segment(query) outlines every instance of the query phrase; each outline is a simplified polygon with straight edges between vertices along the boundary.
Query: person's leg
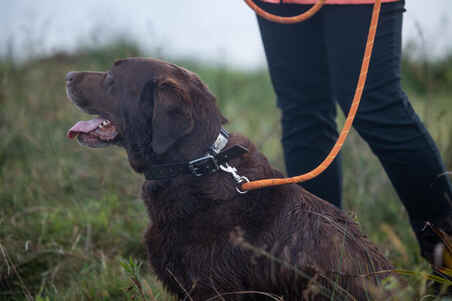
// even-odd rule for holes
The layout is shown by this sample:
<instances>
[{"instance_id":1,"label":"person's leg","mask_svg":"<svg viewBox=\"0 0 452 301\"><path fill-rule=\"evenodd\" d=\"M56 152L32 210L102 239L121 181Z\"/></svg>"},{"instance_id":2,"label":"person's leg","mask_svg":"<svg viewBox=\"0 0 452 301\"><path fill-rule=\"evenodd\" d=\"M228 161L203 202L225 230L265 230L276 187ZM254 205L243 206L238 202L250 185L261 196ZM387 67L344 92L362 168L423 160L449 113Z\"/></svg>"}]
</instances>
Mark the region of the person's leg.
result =
<instances>
[{"instance_id":1,"label":"person's leg","mask_svg":"<svg viewBox=\"0 0 452 301\"><path fill-rule=\"evenodd\" d=\"M452 210L451 201L452 192L438 149L428 132L412 108L406 95L402 90L400 80L401 44L402 16L404 9L404 2L383 5L367 82L362 101L354 125L359 134L364 138L378 157L409 214L415 232L419 234L426 221L437 222L450 215ZM347 115L358 77L370 20L372 6L366 5L348 6L332 6L324 8L325 15L328 52L335 92L337 92L339 103Z\"/></svg>"},{"instance_id":2,"label":"person's leg","mask_svg":"<svg viewBox=\"0 0 452 301\"><path fill-rule=\"evenodd\" d=\"M338 136L335 123L336 109L330 87L328 64L323 36L323 19L321 10L315 17L303 23L288 25L269 22L258 17L258 21L273 85L277 98L277 103L282 113L282 142L288 176L296 176L311 170L315 167L325 158ZM341 206L341 178L340 159L338 158L325 172L318 177L302 184L307 190L339 207ZM299 5L260 4L267 10L280 15L293 15L305 10L311 6Z\"/></svg>"}]
</instances>

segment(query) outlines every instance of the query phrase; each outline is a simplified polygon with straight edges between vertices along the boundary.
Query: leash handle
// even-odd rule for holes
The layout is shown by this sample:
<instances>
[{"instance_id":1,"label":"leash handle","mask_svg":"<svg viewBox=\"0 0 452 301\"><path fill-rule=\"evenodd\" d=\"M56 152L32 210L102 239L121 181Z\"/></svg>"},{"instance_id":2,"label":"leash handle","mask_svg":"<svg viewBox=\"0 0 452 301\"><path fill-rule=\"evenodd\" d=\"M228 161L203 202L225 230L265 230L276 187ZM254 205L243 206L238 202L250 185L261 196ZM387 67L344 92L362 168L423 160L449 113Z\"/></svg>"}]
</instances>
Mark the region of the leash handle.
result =
<instances>
[{"instance_id":1,"label":"leash handle","mask_svg":"<svg viewBox=\"0 0 452 301\"><path fill-rule=\"evenodd\" d=\"M338 139L328 155L316 168L309 172L292 178L267 179L248 182L241 185L241 190L253 190L270 186L274 186L307 181L317 176L327 169L336 157L341 149L349 133L361 100L364 88L367 78L368 70L373 49L381 7L381 0L376 0L373 9L371 22L369 27L369 31L363 59L358 83L355 92L352 104L347 117L343 128ZM320 0L315 4L320 6L325 2ZM247 3L253 0L245 0Z\"/></svg>"},{"instance_id":2,"label":"leash handle","mask_svg":"<svg viewBox=\"0 0 452 301\"><path fill-rule=\"evenodd\" d=\"M253 0L245 0L246 4L257 14L268 21L285 24L291 24L295 23L302 22L310 18L317 13L324 4L326 0L318 0L310 9L303 13L295 16L289 17L283 17L272 14L264 10L255 4Z\"/></svg>"}]
</instances>

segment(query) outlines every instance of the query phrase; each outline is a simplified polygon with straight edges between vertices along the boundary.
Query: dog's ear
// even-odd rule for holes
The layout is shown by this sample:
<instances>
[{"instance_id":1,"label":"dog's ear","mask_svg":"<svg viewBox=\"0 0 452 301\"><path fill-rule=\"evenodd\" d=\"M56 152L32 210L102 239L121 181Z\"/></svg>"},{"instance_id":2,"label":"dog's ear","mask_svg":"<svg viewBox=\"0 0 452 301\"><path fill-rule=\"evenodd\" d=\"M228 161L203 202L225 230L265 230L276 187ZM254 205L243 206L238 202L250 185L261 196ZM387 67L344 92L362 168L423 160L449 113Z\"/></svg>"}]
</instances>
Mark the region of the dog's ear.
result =
<instances>
[{"instance_id":1,"label":"dog's ear","mask_svg":"<svg viewBox=\"0 0 452 301\"><path fill-rule=\"evenodd\" d=\"M176 142L181 138L191 132L194 122L192 116L192 109L193 105L187 93L178 82L172 79L160 79L155 82L153 90L154 98L152 124L152 147L154 152L158 154L164 153Z\"/></svg>"}]
</instances>

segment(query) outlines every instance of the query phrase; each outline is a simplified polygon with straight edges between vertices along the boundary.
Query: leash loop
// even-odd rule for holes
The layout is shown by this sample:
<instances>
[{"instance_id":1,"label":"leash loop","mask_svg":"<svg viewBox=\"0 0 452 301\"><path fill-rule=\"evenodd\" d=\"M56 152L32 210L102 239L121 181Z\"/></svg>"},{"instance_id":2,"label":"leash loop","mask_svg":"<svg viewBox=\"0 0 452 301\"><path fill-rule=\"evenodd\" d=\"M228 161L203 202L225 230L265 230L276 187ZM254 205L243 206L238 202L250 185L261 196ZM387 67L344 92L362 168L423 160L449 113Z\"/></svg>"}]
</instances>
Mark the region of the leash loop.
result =
<instances>
[{"instance_id":1,"label":"leash loop","mask_svg":"<svg viewBox=\"0 0 452 301\"><path fill-rule=\"evenodd\" d=\"M292 24L305 21L310 18L317 13L324 4L326 0L318 0L310 9L303 13L296 16L288 17L283 17L272 14L264 10L258 6L251 0L245 0L246 4L261 17L269 21L284 24Z\"/></svg>"}]
</instances>

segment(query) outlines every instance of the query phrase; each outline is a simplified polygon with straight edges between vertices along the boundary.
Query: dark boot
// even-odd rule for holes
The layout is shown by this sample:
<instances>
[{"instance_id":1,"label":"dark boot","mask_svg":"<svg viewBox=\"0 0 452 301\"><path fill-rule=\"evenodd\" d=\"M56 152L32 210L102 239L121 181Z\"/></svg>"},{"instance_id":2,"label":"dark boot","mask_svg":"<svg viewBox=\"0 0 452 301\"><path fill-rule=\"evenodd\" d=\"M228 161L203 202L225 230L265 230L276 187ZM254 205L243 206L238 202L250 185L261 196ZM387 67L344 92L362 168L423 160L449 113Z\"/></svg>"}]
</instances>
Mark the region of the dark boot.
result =
<instances>
[{"instance_id":1,"label":"dark boot","mask_svg":"<svg viewBox=\"0 0 452 301\"><path fill-rule=\"evenodd\" d=\"M447 218L433 224L427 221L419 231L415 231L421 250L421 254L432 266L434 277L440 277L436 280L432 280L430 287L431 289L429 293L437 295L448 296L452 296L452 218Z\"/></svg>"}]
</instances>

